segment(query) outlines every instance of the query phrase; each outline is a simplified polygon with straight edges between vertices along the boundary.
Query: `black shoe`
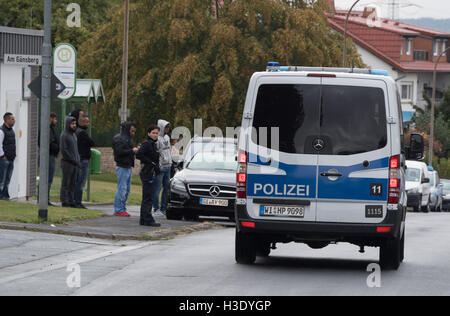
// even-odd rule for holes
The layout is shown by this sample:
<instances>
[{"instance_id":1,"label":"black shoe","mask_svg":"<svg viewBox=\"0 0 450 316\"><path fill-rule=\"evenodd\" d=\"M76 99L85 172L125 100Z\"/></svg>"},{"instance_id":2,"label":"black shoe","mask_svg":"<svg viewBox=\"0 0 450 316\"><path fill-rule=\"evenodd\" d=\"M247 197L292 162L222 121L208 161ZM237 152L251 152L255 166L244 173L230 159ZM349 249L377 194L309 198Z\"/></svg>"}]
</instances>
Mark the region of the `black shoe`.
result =
<instances>
[{"instance_id":1,"label":"black shoe","mask_svg":"<svg viewBox=\"0 0 450 316\"><path fill-rule=\"evenodd\" d=\"M76 205L75 208L82 209L88 209L82 204L78 204L80 205Z\"/></svg>"},{"instance_id":2,"label":"black shoe","mask_svg":"<svg viewBox=\"0 0 450 316\"><path fill-rule=\"evenodd\" d=\"M141 224L142 226L155 227L160 227L161 225L160 223L154 222L146 222L148 223L143 222L145 223Z\"/></svg>"}]
</instances>

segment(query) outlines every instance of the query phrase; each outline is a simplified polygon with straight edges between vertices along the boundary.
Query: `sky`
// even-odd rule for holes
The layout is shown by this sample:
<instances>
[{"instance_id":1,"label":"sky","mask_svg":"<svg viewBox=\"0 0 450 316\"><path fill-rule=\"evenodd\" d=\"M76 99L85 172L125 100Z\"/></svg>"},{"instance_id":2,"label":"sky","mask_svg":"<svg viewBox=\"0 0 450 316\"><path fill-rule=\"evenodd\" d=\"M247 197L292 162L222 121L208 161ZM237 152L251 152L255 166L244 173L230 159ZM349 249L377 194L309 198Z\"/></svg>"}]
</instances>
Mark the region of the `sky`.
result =
<instances>
[{"instance_id":1,"label":"sky","mask_svg":"<svg viewBox=\"0 0 450 316\"><path fill-rule=\"evenodd\" d=\"M399 19L406 19L423 18L428 17L438 19L450 19L450 0L395 0L396 2L400 4L399 13ZM390 17L389 8L393 8L388 5L394 1L394 0L361 0L355 8L355 10L363 10L364 7L369 6L377 7L378 16L389 18ZM336 8L347 10L351 7L355 0L335 0Z\"/></svg>"}]
</instances>

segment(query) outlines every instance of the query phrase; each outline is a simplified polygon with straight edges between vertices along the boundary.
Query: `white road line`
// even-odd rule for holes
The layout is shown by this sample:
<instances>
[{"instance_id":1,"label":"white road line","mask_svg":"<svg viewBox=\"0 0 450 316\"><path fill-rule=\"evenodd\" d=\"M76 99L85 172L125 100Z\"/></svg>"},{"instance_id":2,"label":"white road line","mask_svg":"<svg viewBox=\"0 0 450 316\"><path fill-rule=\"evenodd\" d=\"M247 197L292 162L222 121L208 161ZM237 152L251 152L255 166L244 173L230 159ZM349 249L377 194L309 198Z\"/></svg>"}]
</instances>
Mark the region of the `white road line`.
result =
<instances>
[{"instance_id":1,"label":"white road line","mask_svg":"<svg viewBox=\"0 0 450 316\"><path fill-rule=\"evenodd\" d=\"M13 281L30 277L39 274L51 271L62 269L66 269L69 264L80 264L88 262L93 261L106 257L122 253L136 250L155 244L154 242L145 242L134 245L122 247L117 249L110 250L92 255L87 256L72 260L68 260L67 258L55 258L62 256L57 256L52 259L61 259L56 261L64 260L64 262L53 264L55 263L46 263L43 267L29 271L25 272L2 277L2 275L12 271L10 270L16 270L15 268L26 265L26 264L4 269L0 269L0 284L8 283ZM36 266L36 261L32 263Z\"/></svg>"}]
</instances>

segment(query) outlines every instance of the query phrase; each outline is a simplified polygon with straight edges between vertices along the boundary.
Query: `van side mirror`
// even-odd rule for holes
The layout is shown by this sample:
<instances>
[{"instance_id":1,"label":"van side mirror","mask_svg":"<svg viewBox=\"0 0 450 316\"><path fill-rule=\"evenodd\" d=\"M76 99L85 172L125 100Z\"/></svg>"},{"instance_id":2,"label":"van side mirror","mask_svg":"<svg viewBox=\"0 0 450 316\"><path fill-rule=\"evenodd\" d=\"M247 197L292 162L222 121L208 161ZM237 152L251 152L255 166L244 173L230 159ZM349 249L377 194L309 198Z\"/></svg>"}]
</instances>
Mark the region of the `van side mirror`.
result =
<instances>
[{"instance_id":1,"label":"van side mirror","mask_svg":"<svg viewBox=\"0 0 450 316\"><path fill-rule=\"evenodd\" d=\"M423 159L424 155L423 156L424 150L424 139L422 135L418 134L411 134L410 145L408 149L407 147L407 159L410 160L419 160Z\"/></svg>"},{"instance_id":2,"label":"van side mirror","mask_svg":"<svg viewBox=\"0 0 450 316\"><path fill-rule=\"evenodd\" d=\"M429 183L430 183L430 179L429 178L425 178L422 180L422 184Z\"/></svg>"}]
</instances>

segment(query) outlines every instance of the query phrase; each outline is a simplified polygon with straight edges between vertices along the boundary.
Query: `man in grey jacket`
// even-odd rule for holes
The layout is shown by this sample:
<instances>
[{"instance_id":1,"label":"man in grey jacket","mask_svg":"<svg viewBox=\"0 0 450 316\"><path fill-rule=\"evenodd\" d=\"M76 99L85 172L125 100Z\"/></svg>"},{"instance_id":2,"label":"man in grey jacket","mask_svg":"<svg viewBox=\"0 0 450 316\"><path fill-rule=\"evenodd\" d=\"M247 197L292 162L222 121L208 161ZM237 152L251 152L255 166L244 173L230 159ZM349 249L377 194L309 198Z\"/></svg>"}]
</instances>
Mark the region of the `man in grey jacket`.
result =
<instances>
[{"instance_id":1,"label":"man in grey jacket","mask_svg":"<svg viewBox=\"0 0 450 316\"><path fill-rule=\"evenodd\" d=\"M160 132L157 143L157 149L160 155L160 173L156 179L156 187L153 206L156 215L164 215L167 208L171 172L172 164L170 137L168 134L170 129L170 123L164 120L160 119L158 122L158 127L160 128ZM161 206L160 208L159 199L162 186L163 190L161 201Z\"/></svg>"},{"instance_id":2,"label":"man in grey jacket","mask_svg":"<svg viewBox=\"0 0 450 316\"><path fill-rule=\"evenodd\" d=\"M62 173L62 183L60 195L60 199L63 207L75 207L74 193L76 184L78 166L80 166L80 158L78 150L77 139L76 135L77 123L75 118L70 116L66 118L65 131L61 134L60 141L60 146L62 157L61 163Z\"/></svg>"}]
</instances>

